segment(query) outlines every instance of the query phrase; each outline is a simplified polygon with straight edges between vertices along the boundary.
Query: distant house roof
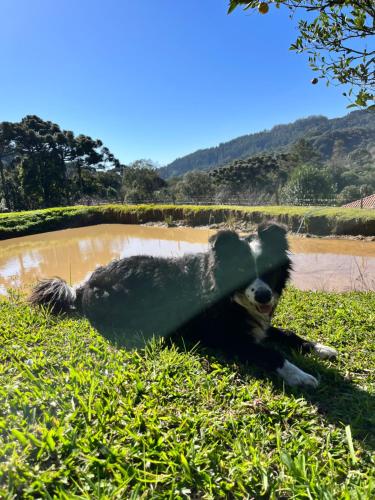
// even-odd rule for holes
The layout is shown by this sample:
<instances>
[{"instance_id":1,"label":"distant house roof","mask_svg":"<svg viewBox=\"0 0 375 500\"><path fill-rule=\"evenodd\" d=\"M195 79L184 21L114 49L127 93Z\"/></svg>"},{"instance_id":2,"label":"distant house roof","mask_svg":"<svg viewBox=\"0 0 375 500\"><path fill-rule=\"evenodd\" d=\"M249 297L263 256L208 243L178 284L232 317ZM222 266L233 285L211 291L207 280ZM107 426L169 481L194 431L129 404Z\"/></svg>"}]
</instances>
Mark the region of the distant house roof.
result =
<instances>
[{"instance_id":1,"label":"distant house roof","mask_svg":"<svg viewBox=\"0 0 375 500\"><path fill-rule=\"evenodd\" d=\"M343 206L343 207L350 208L367 208L367 209L371 208L375 209L375 193L371 195L363 198L344 205Z\"/></svg>"}]
</instances>

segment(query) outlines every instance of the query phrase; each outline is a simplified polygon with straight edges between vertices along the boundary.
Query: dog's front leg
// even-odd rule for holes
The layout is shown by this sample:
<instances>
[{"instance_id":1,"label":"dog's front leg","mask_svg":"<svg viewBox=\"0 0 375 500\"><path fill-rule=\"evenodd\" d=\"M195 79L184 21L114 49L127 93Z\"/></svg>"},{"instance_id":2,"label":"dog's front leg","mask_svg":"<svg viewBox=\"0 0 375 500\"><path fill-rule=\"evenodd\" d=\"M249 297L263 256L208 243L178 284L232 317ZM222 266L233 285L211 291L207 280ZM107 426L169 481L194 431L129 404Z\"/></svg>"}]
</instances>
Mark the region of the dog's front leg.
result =
<instances>
[{"instance_id":1,"label":"dog's front leg","mask_svg":"<svg viewBox=\"0 0 375 500\"><path fill-rule=\"evenodd\" d=\"M338 354L336 350L328 346L318 343L308 341L299 336L293 332L281 330L281 329L271 326L267 331L267 338L272 341L279 342L293 349L298 350L304 353L313 352L318 355L322 359L336 358Z\"/></svg>"},{"instance_id":2,"label":"dog's front leg","mask_svg":"<svg viewBox=\"0 0 375 500\"><path fill-rule=\"evenodd\" d=\"M248 341L248 339L237 339L236 346L236 350L228 353L244 362L250 362L255 364L268 371L273 371L282 377L286 384L293 386L302 385L308 386L316 388L318 385L318 381L316 378L300 369L289 361L279 352L260 344L256 344Z\"/></svg>"}]
</instances>

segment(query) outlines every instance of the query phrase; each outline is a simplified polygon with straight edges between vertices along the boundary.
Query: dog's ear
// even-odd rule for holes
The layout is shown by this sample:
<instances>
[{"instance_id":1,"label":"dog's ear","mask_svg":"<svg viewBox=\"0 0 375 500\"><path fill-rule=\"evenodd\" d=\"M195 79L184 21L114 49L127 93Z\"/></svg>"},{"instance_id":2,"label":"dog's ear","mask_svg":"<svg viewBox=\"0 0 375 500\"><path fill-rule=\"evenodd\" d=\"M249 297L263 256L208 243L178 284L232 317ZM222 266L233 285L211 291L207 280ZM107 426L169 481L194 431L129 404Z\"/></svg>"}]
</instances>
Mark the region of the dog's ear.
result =
<instances>
[{"instance_id":1,"label":"dog's ear","mask_svg":"<svg viewBox=\"0 0 375 500\"><path fill-rule=\"evenodd\" d=\"M238 247L238 245L241 241L237 233L233 231L227 230L222 230L217 233L209 238L209 242L213 251L219 255L229 254L235 251Z\"/></svg>"},{"instance_id":2,"label":"dog's ear","mask_svg":"<svg viewBox=\"0 0 375 500\"><path fill-rule=\"evenodd\" d=\"M287 234L287 228L283 225L273 221L269 221L262 223L258 226L258 235L260 240L266 244L271 245L278 245L279 248L288 249Z\"/></svg>"}]
</instances>

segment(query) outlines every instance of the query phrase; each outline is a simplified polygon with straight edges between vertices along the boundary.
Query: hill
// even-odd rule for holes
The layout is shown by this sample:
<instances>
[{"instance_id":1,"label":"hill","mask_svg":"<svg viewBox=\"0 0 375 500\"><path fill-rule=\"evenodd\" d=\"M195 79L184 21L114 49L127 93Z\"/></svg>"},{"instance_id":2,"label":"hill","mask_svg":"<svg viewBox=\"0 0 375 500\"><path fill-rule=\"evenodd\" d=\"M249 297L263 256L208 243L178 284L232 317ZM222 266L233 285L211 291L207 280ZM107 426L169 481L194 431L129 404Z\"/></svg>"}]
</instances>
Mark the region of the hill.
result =
<instances>
[{"instance_id":1,"label":"hill","mask_svg":"<svg viewBox=\"0 0 375 500\"><path fill-rule=\"evenodd\" d=\"M343 117L332 119L322 116L312 116L298 120L290 124L276 125L272 129L239 137L214 147L200 150L178 159L158 171L163 178L178 177L191 170L207 170L216 168L238 159L246 158L264 152L286 151L296 142L302 138L309 140L314 148L318 151L324 161L330 161L335 156L339 155L344 159L349 156L357 158L364 154L368 163L368 153L374 160L375 156L375 113L364 110L359 110L350 113Z\"/></svg>"}]
</instances>

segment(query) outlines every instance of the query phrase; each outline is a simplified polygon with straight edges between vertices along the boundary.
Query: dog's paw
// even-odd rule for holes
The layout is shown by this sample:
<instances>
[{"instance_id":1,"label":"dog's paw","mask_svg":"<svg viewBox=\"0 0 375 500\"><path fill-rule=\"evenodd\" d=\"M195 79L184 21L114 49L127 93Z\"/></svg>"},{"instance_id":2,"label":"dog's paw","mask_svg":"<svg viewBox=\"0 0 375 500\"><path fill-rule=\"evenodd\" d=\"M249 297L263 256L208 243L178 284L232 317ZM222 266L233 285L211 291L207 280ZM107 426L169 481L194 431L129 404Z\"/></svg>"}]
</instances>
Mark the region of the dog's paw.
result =
<instances>
[{"instance_id":1,"label":"dog's paw","mask_svg":"<svg viewBox=\"0 0 375 500\"><path fill-rule=\"evenodd\" d=\"M291 386L296 386L300 385L309 386L315 388L320 384L317 379L311 375L303 371L296 366L289 362L286 359L282 368L277 369L277 373L284 379L285 383Z\"/></svg>"},{"instance_id":2,"label":"dog's paw","mask_svg":"<svg viewBox=\"0 0 375 500\"><path fill-rule=\"evenodd\" d=\"M330 359L335 358L338 356L338 352L334 349L328 346L318 343L317 342L314 346L314 352L322 359Z\"/></svg>"}]
</instances>

